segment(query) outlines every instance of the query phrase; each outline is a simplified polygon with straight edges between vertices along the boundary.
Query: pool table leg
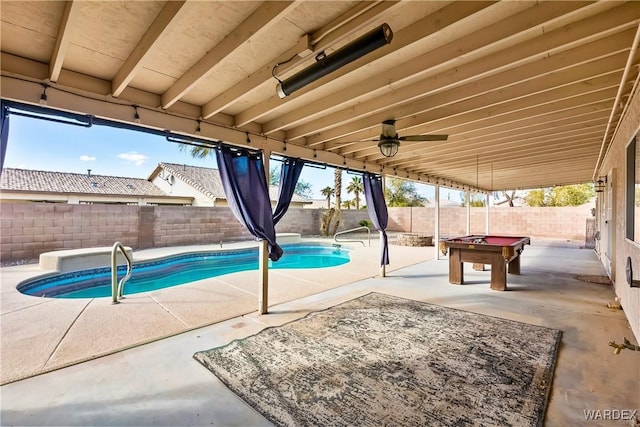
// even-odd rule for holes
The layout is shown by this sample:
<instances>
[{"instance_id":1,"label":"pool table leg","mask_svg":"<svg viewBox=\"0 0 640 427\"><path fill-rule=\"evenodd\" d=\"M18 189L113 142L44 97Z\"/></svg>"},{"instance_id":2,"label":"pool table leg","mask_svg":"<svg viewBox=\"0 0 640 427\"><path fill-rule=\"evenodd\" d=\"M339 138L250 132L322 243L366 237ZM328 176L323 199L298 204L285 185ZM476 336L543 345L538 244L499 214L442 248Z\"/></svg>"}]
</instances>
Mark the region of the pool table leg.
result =
<instances>
[{"instance_id":1,"label":"pool table leg","mask_svg":"<svg viewBox=\"0 0 640 427\"><path fill-rule=\"evenodd\" d=\"M464 272L463 271L463 263L461 260L461 251L455 248L451 248L449 256L449 282L453 284L462 284Z\"/></svg>"},{"instance_id":2,"label":"pool table leg","mask_svg":"<svg viewBox=\"0 0 640 427\"><path fill-rule=\"evenodd\" d=\"M519 255L514 259L508 263L508 272L509 274L513 274L520 275L520 255Z\"/></svg>"},{"instance_id":3,"label":"pool table leg","mask_svg":"<svg viewBox=\"0 0 640 427\"><path fill-rule=\"evenodd\" d=\"M490 288L493 290L503 291L507 289L507 265L501 257L497 259L491 264L491 283Z\"/></svg>"}]
</instances>

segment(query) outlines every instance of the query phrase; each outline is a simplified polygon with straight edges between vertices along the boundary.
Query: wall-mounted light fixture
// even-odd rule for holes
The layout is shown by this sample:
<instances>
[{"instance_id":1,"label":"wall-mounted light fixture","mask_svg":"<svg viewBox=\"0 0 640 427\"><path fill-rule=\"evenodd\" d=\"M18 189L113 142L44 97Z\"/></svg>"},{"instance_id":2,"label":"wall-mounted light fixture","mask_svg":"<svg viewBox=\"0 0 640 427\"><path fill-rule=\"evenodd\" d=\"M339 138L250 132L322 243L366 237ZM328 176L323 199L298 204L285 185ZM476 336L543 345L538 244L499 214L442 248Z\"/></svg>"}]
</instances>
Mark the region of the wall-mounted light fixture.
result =
<instances>
[{"instance_id":1,"label":"wall-mounted light fixture","mask_svg":"<svg viewBox=\"0 0 640 427\"><path fill-rule=\"evenodd\" d=\"M596 193L603 193L606 187L606 178L603 180L600 176L596 182L595 182L594 186Z\"/></svg>"},{"instance_id":2,"label":"wall-mounted light fixture","mask_svg":"<svg viewBox=\"0 0 640 427\"><path fill-rule=\"evenodd\" d=\"M280 98L284 98L295 91L367 54L378 48L390 43L393 37L393 33L389 25L385 23L329 55L325 55L322 51L316 57L316 62L310 66L287 79L279 82L276 88L276 92Z\"/></svg>"}]
</instances>

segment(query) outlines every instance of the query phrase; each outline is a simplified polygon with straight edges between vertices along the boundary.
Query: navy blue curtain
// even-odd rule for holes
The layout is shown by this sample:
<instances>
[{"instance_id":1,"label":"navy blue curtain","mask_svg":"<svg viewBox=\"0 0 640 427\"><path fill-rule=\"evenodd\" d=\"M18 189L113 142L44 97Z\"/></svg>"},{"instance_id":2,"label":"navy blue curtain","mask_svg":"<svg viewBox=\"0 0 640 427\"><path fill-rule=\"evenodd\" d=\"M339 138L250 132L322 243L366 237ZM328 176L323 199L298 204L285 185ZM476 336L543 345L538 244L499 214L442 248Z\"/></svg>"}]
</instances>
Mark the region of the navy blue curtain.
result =
<instances>
[{"instance_id":1,"label":"navy blue curtain","mask_svg":"<svg viewBox=\"0 0 640 427\"><path fill-rule=\"evenodd\" d=\"M304 162L299 159L285 158L282 164L280 176L278 202L273 214L273 222L275 226L285 214L289 207L292 198L294 194L297 182L304 166Z\"/></svg>"},{"instance_id":2,"label":"navy blue curtain","mask_svg":"<svg viewBox=\"0 0 640 427\"><path fill-rule=\"evenodd\" d=\"M388 223L388 213L384 195L384 191L381 176L368 173L363 173L363 183L368 213L375 227L382 232L382 242L381 265L389 265L388 242L386 231Z\"/></svg>"},{"instance_id":3,"label":"navy blue curtain","mask_svg":"<svg viewBox=\"0 0 640 427\"><path fill-rule=\"evenodd\" d=\"M9 133L9 108L3 101L1 104L1 121L0 128L1 126L0 141L1 142L0 149L0 175L3 169Z\"/></svg>"},{"instance_id":4,"label":"navy blue curtain","mask_svg":"<svg viewBox=\"0 0 640 427\"><path fill-rule=\"evenodd\" d=\"M273 261L277 261L283 255L283 250L276 242L276 237L267 183L262 160L262 154L244 149L233 149L227 146L223 146L215 152L224 190L229 204L236 218L257 238L267 240L269 249L269 258Z\"/></svg>"}]
</instances>

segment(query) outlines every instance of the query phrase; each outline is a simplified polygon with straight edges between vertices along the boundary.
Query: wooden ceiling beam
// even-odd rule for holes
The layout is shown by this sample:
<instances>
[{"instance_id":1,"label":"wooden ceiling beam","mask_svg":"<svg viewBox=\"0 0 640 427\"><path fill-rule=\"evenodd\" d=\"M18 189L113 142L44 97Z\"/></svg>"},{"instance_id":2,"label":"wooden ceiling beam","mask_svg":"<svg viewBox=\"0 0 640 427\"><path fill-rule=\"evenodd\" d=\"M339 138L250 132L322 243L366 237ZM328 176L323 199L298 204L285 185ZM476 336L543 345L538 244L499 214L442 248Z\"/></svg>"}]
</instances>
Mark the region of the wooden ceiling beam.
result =
<instances>
[{"instance_id":1,"label":"wooden ceiling beam","mask_svg":"<svg viewBox=\"0 0 640 427\"><path fill-rule=\"evenodd\" d=\"M286 63L277 68L281 78L290 74L309 56L330 46L334 43L338 43L350 33L358 30L373 21L385 12L390 12L402 3L398 1L385 1L377 4L370 2L362 2L358 5L336 20L310 35L305 35L299 39L297 43L277 57L270 60L262 67L238 83L212 99L203 106L203 119L208 118L236 102L238 98L245 97L250 93L273 78L272 72L275 64ZM291 60L295 56L299 57Z\"/></svg>"},{"instance_id":2,"label":"wooden ceiling beam","mask_svg":"<svg viewBox=\"0 0 640 427\"><path fill-rule=\"evenodd\" d=\"M63 63L72 37L73 31L77 23L80 5L80 1L67 1L65 4L64 10L55 44L49 65L49 80L52 82L57 82L61 72Z\"/></svg>"},{"instance_id":3,"label":"wooden ceiling beam","mask_svg":"<svg viewBox=\"0 0 640 427\"><path fill-rule=\"evenodd\" d=\"M593 167L593 155L588 155L583 157L569 160L560 160L552 159L547 162L547 169L540 164L524 167L519 166L514 168L508 167L501 169L495 168L492 180L490 171L483 171L476 175L475 164L464 169L445 171L441 173L430 171L424 173L410 172L399 172L400 177L406 174L433 174L448 179L455 176L459 182L466 186L483 188L487 191L495 191L530 188L543 188L555 185L565 185L590 182L590 173ZM548 173L549 169L554 171L552 175Z\"/></svg>"},{"instance_id":4,"label":"wooden ceiling beam","mask_svg":"<svg viewBox=\"0 0 640 427\"><path fill-rule=\"evenodd\" d=\"M460 120L462 124L446 128L438 127L438 132L456 136L454 140L464 141L468 144L475 141L492 140L507 135L526 134L527 131L548 127L557 127L560 123L563 125L575 123L580 123L593 118L601 118L607 116L611 101L604 101L593 105L575 107L557 112L553 111L537 115L527 115L524 111L520 113L521 117L516 119L512 116L503 120L495 118L489 118L486 123L479 121L472 123L464 123L464 119ZM366 156L378 154L377 145L370 142L366 145L352 150L343 149L339 150L329 150L345 155ZM401 147L405 148L422 150L419 148L425 146L418 143L402 142ZM430 144L435 145L436 149L439 144Z\"/></svg>"},{"instance_id":5,"label":"wooden ceiling beam","mask_svg":"<svg viewBox=\"0 0 640 427\"><path fill-rule=\"evenodd\" d=\"M557 103L565 102L577 106L579 101L586 95L590 93L595 94L587 99L599 101L610 98L614 95L616 83L616 74L611 74L589 80L584 84L569 84L544 92L512 100L507 92L494 94L500 97L502 102L497 97L478 97L439 109L416 115L404 121L407 128L418 126L422 123L429 123L435 120L449 117L466 115L470 112L476 111L476 121L481 119L513 114L513 112L530 110L537 107L546 105L546 111L553 111ZM330 150L331 143L323 145L324 149ZM589 88L589 92L585 92L585 88ZM482 102L486 100L487 106ZM420 134L424 133L421 128ZM308 145L313 147L314 143Z\"/></svg>"},{"instance_id":6,"label":"wooden ceiling beam","mask_svg":"<svg viewBox=\"0 0 640 427\"><path fill-rule=\"evenodd\" d=\"M324 100L314 101L311 106L300 110L310 117L316 117L320 112L322 116L287 130L287 139L292 141L297 138L316 134L343 124L349 127L357 127L357 119L369 116L374 112L394 110L410 101L437 94L456 87L464 86L493 75L505 75L511 69L519 69L518 73L511 74L516 79L523 73L522 81L527 76L535 76L537 72L543 73L547 70L559 69L589 60L597 55L607 55L612 49L619 50L629 46L624 35L615 38L615 34L629 30L628 14L633 12L626 7L609 11L615 15L603 21L596 17L569 26L570 30L560 29L542 36L481 57L463 64L455 63L443 70L437 64L447 60L446 54L457 54L461 47L446 45L451 48L443 52L430 52L407 63L398 65L389 75L374 76L348 90L329 96ZM311 111L317 104L320 109L328 102L349 102L353 99L357 99L362 86L373 92L377 88L376 97L327 114L328 109ZM393 79L397 74L406 72L407 76L424 76L431 67L438 72L411 84L397 85ZM598 44L602 47L593 51L590 47L578 49L585 38L589 37L589 47ZM462 58L473 58L473 55L467 54ZM269 124L265 124L264 130L269 131ZM602 40L593 40L598 34ZM476 46L470 40L468 46ZM536 71L532 67L545 68ZM372 81L376 86L369 87ZM565 57L575 55L574 59ZM640 19L640 11L636 13ZM394 111L386 115L393 115Z\"/></svg>"},{"instance_id":7,"label":"wooden ceiling beam","mask_svg":"<svg viewBox=\"0 0 640 427\"><path fill-rule=\"evenodd\" d=\"M495 144L490 141L486 142L484 151L479 147L468 149L462 144L448 148L447 151L434 150L428 155L419 156L411 151L407 151L394 157L395 162L382 163L385 168L395 168L410 169L425 162L434 165L448 166L460 161L466 162L479 156L497 156L501 154L515 152L523 152L527 150L545 150L551 147L559 146L564 147L568 144L573 144L577 147L582 143L595 141L598 137L599 129L588 128L580 132L571 133L566 131L547 137L540 135L531 139L521 140L515 139ZM360 161L370 161L365 158L354 158ZM545 145L544 140L554 143ZM457 147L457 152L450 152Z\"/></svg>"},{"instance_id":8,"label":"wooden ceiling beam","mask_svg":"<svg viewBox=\"0 0 640 427\"><path fill-rule=\"evenodd\" d=\"M557 4L541 3L531 7L525 3L517 2L527 8L515 14L506 16L499 22L500 16L496 16L490 30L485 28L457 39L378 75L371 76L359 84L317 100L304 108L297 110L264 124L265 132L288 127L290 139L317 132L325 129L317 125L305 131L303 127L291 132L291 126L296 127L325 116L329 113L335 113L320 122L329 127L341 122L340 112L359 103L366 102L373 93L381 100L394 95L404 86L419 79L435 82L432 89L443 90L452 85L459 85L484 73L494 72L498 64L512 64L520 58L527 58L535 47L531 45L532 38L539 37L545 24L549 21L584 5L580 3L564 3L559 8ZM409 92L409 100L419 96L423 91ZM488 54L492 59L488 62L481 59ZM520 45L519 49L506 50L515 45ZM350 113L342 116L349 118ZM365 112L373 111L370 107ZM572 33L571 37L578 37Z\"/></svg>"},{"instance_id":9,"label":"wooden ceiling beam","mask_svg":"<svg viewBox=\"0 0 640 427\"><path fill-rule=\"evenodd\" d=\"M297 6L293 1L268 1L263 4L203 57L185 73L170 87L162 95L162 107L166 109L195 87L199 82L205 78L220 61L230 55L244 44L255 38L259 37Z\"/></svg>"},{"instance_id":10,"label":"wooden ceiling beam","mask_svg":"<svg viewBox=\"0 0 640 427\"><path fill-rule=\"evenodd\" d=\"M593 111L602 112L608 112L613 98L611 93L608 98L605 92L611 92L607 89L601 92L593 92L579 96L560 100L552 104L548 103L533 105L526 109L521 109L500 114L493 114L487 115L483 110L475 110L457 115L440 118L431 122L432 128L435 132L465 137L465 133L471 130L478 132L482 135L486 135L491 129L506 126L518 125L522 122L545 120L547 116L556 116L560 118L569 118ZM325 144L326 149L345 155L350 155L358 151L367 149L372 145L371 141L364 142L338 143Z\"/></svg>"},{"instance_id":11,"label":"wooden ceiling beam","mask_svg":"<svg viewBox=\"0 0 640 427\"><path fill-rule=\"evenodd\" d=\"M427 142L414 144L410 146L400 145L400 153L392 158L381 159L377 156L356 156L351 158L370 161L378 161L388 167L403 167L416 161L417 156L426 156L429 161L448 160L454 158L464 157L467 153L474 155L479 154L488 155L499 150L523 149L532 145L538 147L546 145L554 145L561 144L566 137L570 142L586 133L593 135L599 135L606 125L606 114L598 117L575 123L570 123L554 129L522 131L499 137L480 137L469 140L464 139L453 141L445 146Z\"/></svg>"},{"instance_id":12,"label":"wooden ceiling beam","mask_svg":"<svg viewBox=\"0 0 640 427\"><path fill-rule=\"evenodd\" d=\"M454 24L492 5L492 2L478 1L474 2L463 2L453 5L449 5L399 31L394 33L392 45L386 45L351 63L309 84L302 89L284 99L280 99L275 93L269 98L255 105L236 115L235 120L237 126L242 126L250 122L258 120L264 116L275 112L286 103L308 94L320 86L337 79L372 62L383 59L386 55L396 54L400 51L422 41L427 37L438 32L444 27Z\"/></svg>"},{"instance_id":13,"label":"wooden ceiling beam","mask_svg":"<svg viewBox=\"0 0 640 427\"><path fill-rule=\"evenodd\" d=\"M176 19L186 3L185 0L179 1L168 1L138 43L117 73L112 82L112 96L118 97L136 75L137 72L142 68L145 58L157 43L159 39Z\"/></svg>"},{"instance_id":14,"label":"wooden ceiling beam","mask_svg":"<svg viewBox=\"0 0 640 427\"><path fill-rule=\"evenodd\" d=\"M452 105L468 105L467 110L487 107L502 100L526 96L533 92L540 92L571 83L578 79L586 80L591 77L621 70L624 64L620 64L615 60L626 57L628 31L608 37L599 42L579 47L559 55L555 55L533 63L524 65L438 93L434 93L411 102L399 104L391 111L371 105L374 101L365 104L362 108L371 107L374 114L369 113L363 118L308 136L308 144L311 146L335 139L359 140L376 135L382 121L391 118L396 118L396 129L401 135L413 127L429 122L439 115L437 113ZM430 119L419 122L415 116L426 112ZM356 111L350 111L354 116L361 117ZM366 129L355 133L354 129ZM287 132L289 140L292 132ZM416 93L420 93L416 87Z\"/></svg>"},{"instance_id":15,"label":"wooden ceiling beam","mask_svg":"<svg viewBox=\"0 0 640 427\"><path fill-rule=\"evenodd\" d=\"M552 158L558 156L574 158L578 154L589 154L593 155L597 154L598 146L598 134L592 134L590 135L585 135L583 140L579 135L572 141L555 144L551 147L546 147L542 148L538 145L519 148L511 151L484 153L480 155L471 155L471 154L442 161L432 161L428 159L421 161L415 161L408 164L402 165L402 169L413 171L417 171L423 168L437 169L441 168L452 169L463 166L469 163L475 163L476 158L479 156L485 164L493 164L498 166L506 162L510 162L515 166L521 165L523 160L530 161L537 158Z\"/></svg>"},{"instance_id":16,"label":"wooden ceiling beam","mask_svg":"<svg viewBox=\"0 0 640 427\"><path fill-rule=\"evenodd\" d=\"M601 133L606 125L607 116L606 111L589 114L575 120L562 120L562 122L550 121L542 122L515 129L502 131L498 133L472 136L464 136L458 137L445 143L433 142L418 142L412 143L406 142L401 145L401 152L414 156L421 154L432 156L436 155L458 154L461 148L467 151L476 150L482 151L486 150L488 144L500 146L505 143L513 142L517 143L524 140L533 142L540 139L552 142L554 138L567 133L578 132L597 128ZM392 158L382 158L378 151L371 149L369 153L363 152L352 158L365 158L371 161L378 160L385 164L394 163Z\"/></svg>"},{"instance_id":17,"label":"wooden ceiling beam","mask_svg":"<svg viewBox=\"0 0 640 427\"><path fill-rule=\"evenodd\" d=\"M369 96L373 93L386 90L390 87L399 87L411 81L433 74L450 66L460 66L474 58L474 54L498 43L503 43L504 38L516 28L529 28L538 17L540 11L544 9L547 15L541 16L540 20L545 21L551 14L555 15L561 11L553 11L545 4L522 2L517 2L517 9L510 7L496 12L494 19L505 18L495 24L490 31L483 29L462 37L436 49L402 64L399 64L386 72L375 76L371 76L358 84L316 100L302 108L289 112L263 124L263 131L268 134L277 130L299 125L326 114L343 108ZM579 8L579 3L574 3L571 7Z\"/></svg>"},{"instance_id":18,"label":"wooden ceiling beam","mask_svg":"<svg viewBox=\"0 0 640 427\"><path fill-rule=\"evenodd\" d=\"M582 154L570 159L565 159L549 158L543 161L539 159L526 163L515 164L507 162L497 168L495 162L493 172L494 178L499 178L522 173L527 170L536 170L544 173L545 169L555 170L559 164L571 164L575 162L576 166L586 166L591 162L592 165L593 154ZM466 166L449 169L453 176L461 173L473 177L467 181L475 185L475 177L491 175L490 164L484 163L482 171L476 169L475 162ZM417 169L410 172L413 173L423 173L422 170ZM571 168L567 168L568 174L572 173ZM586 178L583 182L589 182L590 178Z\"/></svg>"}]
</instances>

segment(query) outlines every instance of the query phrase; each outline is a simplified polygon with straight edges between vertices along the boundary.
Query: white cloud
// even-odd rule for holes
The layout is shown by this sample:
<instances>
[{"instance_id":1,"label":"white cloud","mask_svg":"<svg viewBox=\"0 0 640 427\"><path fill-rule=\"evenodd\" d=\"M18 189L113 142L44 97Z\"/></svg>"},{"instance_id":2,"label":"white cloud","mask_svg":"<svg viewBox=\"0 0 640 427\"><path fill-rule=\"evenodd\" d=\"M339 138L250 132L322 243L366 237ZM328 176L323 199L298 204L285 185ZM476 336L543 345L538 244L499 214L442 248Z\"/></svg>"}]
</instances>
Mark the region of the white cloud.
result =
<instances>
[{"instance_id":1,"label":"white cloud","mask_svg":"<svg viewBox=\"0 0 640 427\"><path fill-rule=\"evenodd\" d=\"M96 158L95 156L81 155L80 158L81 161L92 161L96 160Z\"/></svg>"},{"instance_id":2,"label":"white cloud","mask_svg":"<svg viewBox=\"0 0 640 427\"><path fill-rule=\"evenodd\" d=\"M135 152L129 152L125 153L121 153L117 155L117 157L123 160L134 163L136 166L140 166L146 162L149 158L146 155Z\"/></svg>"}]
</instances>

